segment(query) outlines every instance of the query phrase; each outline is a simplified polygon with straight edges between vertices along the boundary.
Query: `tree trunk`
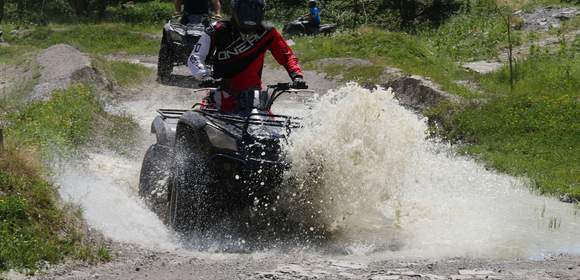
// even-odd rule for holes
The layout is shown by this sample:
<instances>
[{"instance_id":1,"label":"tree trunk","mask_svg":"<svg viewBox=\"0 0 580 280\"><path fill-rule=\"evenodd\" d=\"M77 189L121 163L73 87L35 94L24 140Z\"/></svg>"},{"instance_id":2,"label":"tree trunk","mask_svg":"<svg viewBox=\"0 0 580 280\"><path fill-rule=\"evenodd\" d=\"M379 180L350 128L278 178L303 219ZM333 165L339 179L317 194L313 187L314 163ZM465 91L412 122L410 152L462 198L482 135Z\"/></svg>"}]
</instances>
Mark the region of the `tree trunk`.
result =
<instances>
[{"instance_id":1,"label":"tree trunk","mask_svg":"<svg viewBox=\"0 0 580 280\"><path fill-rule=\"evenodd\" d=\"M0 24L2 21L4 16L4 12L5 0L0 0Z\"/></svg>"}]
</instances>

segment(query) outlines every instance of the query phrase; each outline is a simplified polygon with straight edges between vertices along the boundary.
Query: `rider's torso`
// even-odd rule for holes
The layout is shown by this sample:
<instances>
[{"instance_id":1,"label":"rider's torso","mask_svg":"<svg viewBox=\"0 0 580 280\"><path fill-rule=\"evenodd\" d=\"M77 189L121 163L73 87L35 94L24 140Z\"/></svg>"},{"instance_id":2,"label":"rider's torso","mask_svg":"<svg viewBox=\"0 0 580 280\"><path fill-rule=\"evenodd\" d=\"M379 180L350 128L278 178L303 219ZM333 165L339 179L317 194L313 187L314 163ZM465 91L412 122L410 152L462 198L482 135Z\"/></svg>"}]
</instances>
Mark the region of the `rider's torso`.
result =
<instances>
[{"instance_id":1,"label":"rider's torso","mask_svg":"<svg viewBox=\"0 0 580 280\"><path fill-rule=\"evenodd\" d=\"M184 13L190 15L195 15L208 14L209 10L209 5L208 0L185 0L183 1L184 9Z\"/></svg>"},{"instance_id":2,"label":"rider's torso","mask_svg":"<svg viewBox=\"0 0 580 280\"><path fill-rule=\"evenodd\" d=\"M220 25L216 26L216 30L212 33L213 64L213 77L226 79L228 82L227 91L231 94L235 95L244 90L251 88L261 88L262 84L261 79L263 64L266 51L270 49L274 37L271 28L262 28L255 34L243 35L234 30L229 22L224 22Z\"/></svg>"}]
</instances>

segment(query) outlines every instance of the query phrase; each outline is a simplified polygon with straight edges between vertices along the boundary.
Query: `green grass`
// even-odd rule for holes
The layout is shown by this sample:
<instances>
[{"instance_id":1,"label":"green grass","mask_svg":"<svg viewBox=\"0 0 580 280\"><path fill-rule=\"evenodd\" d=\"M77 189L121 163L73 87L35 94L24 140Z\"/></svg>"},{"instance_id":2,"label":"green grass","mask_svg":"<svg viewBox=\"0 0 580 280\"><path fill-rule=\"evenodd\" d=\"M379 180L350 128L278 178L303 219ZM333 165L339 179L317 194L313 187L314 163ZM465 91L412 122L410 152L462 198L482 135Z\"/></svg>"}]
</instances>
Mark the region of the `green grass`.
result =
<instances>
[{"instance_id":1,"label":"green grass","mask_svg":"<svg viewBox=\"0 0 580 280\"><path fill-rule=\"evenodd\" d=\"M95 54L112 54L117 53L150 55L158 53L159 43L160 40L154 38L150 35L160 34L162 26L158 26L159 33L149 34L156 28L145 25L138 25L103 23L100 24L50 25L46 27L31 26L31 32L21 38L16 38L7 32L6 38L7 42L16 46L33 46L37 48L46 48L55 44L63 43L72 45L84 52ZM4 27L5 31L10 27Z\"/></svg>"},{"instance_id":2,"label":"green grass","mask_svg":"<svg viewBox=\"0 0 580 280\"><path fill-rule=\"evenodd\" d=\"M129 115L114 115L106 113L96 94L90 87L80 84L64 90L55 91L49 101L31 103L19 108L6 116L8 125L6 129L6 140L9 144L18 148L33 148L41 152L41 156L50 159L55 151L62 156L76 152L80 148L89 144L93 147L103 147L123 154L130 153L129 147L134 147L138 125Z\"/></svg>"},{"instance_id":3,"label":"green grass","mask_svg":"<svg viewBox=\"0 0 580 280\"><path fill-rule=\"evenodd\" d=\"M42 266L43 262L54 263L58 262L69 256L92 262L107 260L108 249L104 245L100 245L99 249L93 245L86 243L78 231L80 221L71 213L70 209L61 207L54 187L40 176L39 167L32 164L30 158L11 150L5 150L0 156L0 241L0 271L14 269L28 273L33 273Z\"/></svg>"},{"instance_id":4,"label":"green grass","mask_svg":"<svg viewBox=\"0 0 580 280\"><path fill-rule=\"evenodd\" d=\"M107 77L112 80L116 81L118 85L125 87L135 86L141 84L147 80L154 77L155 71L142 65L127 62L119 61L107 61L101 60L100 65L103 69Z\"/></svg>"},{"instance_id":5,"label":"green grass","mask_svg":"<svg viewBox=\"0 0 580 280\"><path fill-rule=\"evenodd\" d=\"M500 50L507 48L507 26L504 19L499 14L490 12L486 13L473 12L469 13L460 14L450 19L438 28L433 30L425 30L419 33L419 37L433 47L435 52L446 55L457 61L471 61L476 60L489 59L497 56ZM519 31L514 31L513 36L513 42L517 47L521 42L521 35Z\"/></svg>"},{"instance_id":6,"label":"green grass","mask_svg":"<svg viewBox=\"0 0 580 280\"><path fill-rule=\"evenodd\" d=\"M8 116L8 121L9 125L6 130L7 140L17 146L22 146L27 147L34 146L46 151L56 148L60 150L70 150L88 142L89 141L93 125L97 118L97 114L102 113L102 108L97 99L89 87L78 85L65 90L59 90L54 92L50 101L32 103L18 111Z\"/></svg>"},{"instance_id":7,"label":"green grass","mask_svg":"<svg viewBox=\"0 0 580 280\"><path fill-rule=\"evenodd\" d=\"M577 40L578 49L573 49L574 43L556 55L541 51L535 51L528 60L518 64L514 90L510 90L508 69L486 75L480 79L483 90L499 93L498 97L493 97L481 106L454 106L444 105L431 112L432 116L441 120L443 129L438 133L452 140L461 140L471 144L462 148L465 152L476 155L493 167L501 171L516 175L522 175L533 179L538 189L543 192L552 194L565 193L580 201L580 121L580 55L580 39Z\"/></svg>"},{"instance_id":8,"label":"green grass","mask_svg":"<svg viewBox=\"0 0 580 280\"><path fill-rule=\"evenodd\" d=\"M455 80L463 79L469 75L466 71L457 66L455 62L447 57L434 53L430 47L414 36L402 33L388 32L372 28L361 28L354 31L345 32L325 37L305 37L295 38L296 44L293 48L303 64L316 68L318 58L351 57L366 59L374 63L373 67L357 66L352 73L347 67L340 73L339 68L330 69L335 75L341 74L345 77L353 77L370 82L381 83L378 78L382 72L381 67L397 67L407 73L421 75L432 79L440 84L444 89L461 96L469 97L474 95L468 89L455 83Z\"/></svg>"}]
</instances>

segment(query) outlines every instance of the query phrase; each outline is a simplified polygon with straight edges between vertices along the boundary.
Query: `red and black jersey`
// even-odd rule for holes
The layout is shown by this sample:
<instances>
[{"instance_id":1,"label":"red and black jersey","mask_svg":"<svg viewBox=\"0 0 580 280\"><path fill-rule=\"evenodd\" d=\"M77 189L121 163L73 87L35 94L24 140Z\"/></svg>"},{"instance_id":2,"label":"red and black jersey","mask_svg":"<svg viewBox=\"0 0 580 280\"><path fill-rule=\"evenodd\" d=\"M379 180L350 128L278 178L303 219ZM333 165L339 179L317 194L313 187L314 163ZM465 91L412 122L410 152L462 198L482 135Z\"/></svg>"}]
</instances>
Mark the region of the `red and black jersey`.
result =
<instances>
[{"instance_id":1,"label":"red and black jersey","mask_svg":"<svg viewBox=\"0 0 580 280\"><path fill-rule=\"evenodd\" d=\"M279 32L273 27L262 26L257 33L247 34L242 34L233 27L231 22L223 21L216 24L202 36L191 55L188 64L194 76L198 78L209 75L205 64L206 58L213 62L213 78L222 78L228 81L225 90L235 96L239 92L249 89L262 88L261 78L265 55L266 51L270 51L278 63L284 66L288 73L292 78L303 75L297 59Z\"/></svg>"}]
</instances>

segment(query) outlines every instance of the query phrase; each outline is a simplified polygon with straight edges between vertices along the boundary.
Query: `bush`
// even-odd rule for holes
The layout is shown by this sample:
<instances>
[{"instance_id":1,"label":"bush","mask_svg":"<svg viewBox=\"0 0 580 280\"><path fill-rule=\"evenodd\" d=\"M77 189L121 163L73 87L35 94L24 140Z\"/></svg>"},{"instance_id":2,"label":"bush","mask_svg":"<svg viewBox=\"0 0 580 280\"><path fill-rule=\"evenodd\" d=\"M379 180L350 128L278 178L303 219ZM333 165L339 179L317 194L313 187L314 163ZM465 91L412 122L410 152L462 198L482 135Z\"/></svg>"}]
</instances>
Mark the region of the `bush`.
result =
<instances>
[{"instance_id":1,"label":"bush","mask_svg":"<svg viewBox=\"0 0 580 280\"><path fill-rule=\"evenodd\" d=\"M172 3L156 1L151 1L149 2L137 3L131 7L118 10L118 19L125 22L130 23L161 23L167 21L174 13L175 9Z\"/></svg>"},{"instance_id":2,"label":"bush","mask_svg":"<svg viewBox=\"0 0 580 280\"><path fill-rule=\"evenodd\" d=\"M336 22L345 27L354 27L365 24L377 25L390 30L396 30L401 28L412 29L419 24L437 25L460 8L463 2L459 0L410 0L406 1L388 0L339 0L337 1L322 1L319 5L322 10L323 21L331 21ZM269 18L276 19L290 20L300 15L308 12L307 8L306 1L288 0L274 0L269 2L268 10Z\"/></svg>"}]
</instances>

